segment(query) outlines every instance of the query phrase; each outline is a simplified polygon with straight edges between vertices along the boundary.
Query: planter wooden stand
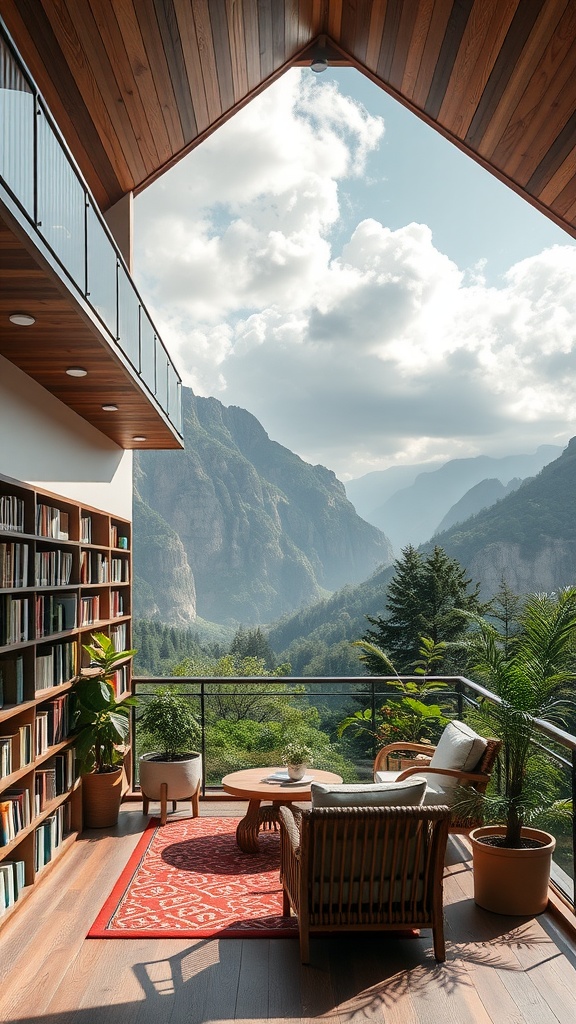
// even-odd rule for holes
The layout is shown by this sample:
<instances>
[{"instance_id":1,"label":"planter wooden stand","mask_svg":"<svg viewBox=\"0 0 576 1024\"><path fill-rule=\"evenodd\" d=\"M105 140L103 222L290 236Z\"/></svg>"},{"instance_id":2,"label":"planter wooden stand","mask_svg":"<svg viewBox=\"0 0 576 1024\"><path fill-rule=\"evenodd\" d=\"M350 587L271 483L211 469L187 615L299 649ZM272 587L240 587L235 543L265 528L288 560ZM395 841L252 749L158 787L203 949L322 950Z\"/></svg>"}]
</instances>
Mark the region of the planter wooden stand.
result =
<instances>
[{"instance_id":1,"label":"planter wooden stand","mask_svg":"<svg viewBox=\"0 0 576 1024\"><path fill-rule=\"evenodd\" d=\"M471 830L470 837L473 854L474 889L474 900L480 907L495 913L510 915L533 916L547 909L551 862L556 843L555 838L548 833L535 828L522 828L522 836L543 843L539 847L531 849L513 849L488 845L480 840L485 836L506 834L505 826L484 826Z\"/></svg>"}]
</instances>

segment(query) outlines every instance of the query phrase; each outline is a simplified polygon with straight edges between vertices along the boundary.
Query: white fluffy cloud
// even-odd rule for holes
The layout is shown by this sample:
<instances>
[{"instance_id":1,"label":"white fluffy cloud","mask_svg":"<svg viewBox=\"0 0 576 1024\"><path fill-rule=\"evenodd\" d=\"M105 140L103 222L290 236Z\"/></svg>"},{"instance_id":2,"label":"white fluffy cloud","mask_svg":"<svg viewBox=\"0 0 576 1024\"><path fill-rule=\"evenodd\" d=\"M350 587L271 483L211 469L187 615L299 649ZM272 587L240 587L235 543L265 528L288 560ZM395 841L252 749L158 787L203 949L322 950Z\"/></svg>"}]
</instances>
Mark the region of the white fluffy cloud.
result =
<instances>
[{"instance_id":1,"label":"white fluffy cloud","mask_svg":"<svg viewBox=\"0 0 576 1024\"><path fill-rule=\"evenodd\" d=\"M271 436L313 462L322 462L345 478L396 462L526 450L545 442L563 443L571 434L576 381L573 371L576 312L576 249L558 245L511 267L499 288L485 285L481 268L466 274L436 248L428 226L412 223L393 231L373 218L346 225L339 202L343 182L363 175L368 156L378 148L385 125L330 84L295 71L281 79L137 200L137 269L157 322L187 384L228 404L241 405L258 417ZM346 241L333 251L335 228Z\"/></svg>"}]
</instances>

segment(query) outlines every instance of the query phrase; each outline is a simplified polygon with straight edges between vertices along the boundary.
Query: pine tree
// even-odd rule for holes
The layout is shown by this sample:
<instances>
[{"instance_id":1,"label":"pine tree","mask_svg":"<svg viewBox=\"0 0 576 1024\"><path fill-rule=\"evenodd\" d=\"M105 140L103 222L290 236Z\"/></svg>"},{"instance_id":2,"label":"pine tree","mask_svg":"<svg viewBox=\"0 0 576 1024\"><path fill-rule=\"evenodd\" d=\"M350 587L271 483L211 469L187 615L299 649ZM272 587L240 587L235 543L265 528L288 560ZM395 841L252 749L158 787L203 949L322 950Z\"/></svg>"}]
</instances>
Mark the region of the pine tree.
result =
<instances>
[{"instance_id":1,"label":"pine tree","mask_svg":"<svg viewBox=\"0 0 576 1024\"><path fill-rule=\"evenodd\" d=\"M465 571L458 561L449 557L443 549L437 546L428 554L421 553L409 545L402 552L401 557L394 563L395 573L387 588L387 617L366 617L374 628L366 631L362 639L383 649L388 655L399 673L410 673L419 656L422 636L428 637L435 644L453 642L467 630L467 613L484 611L478 597L480 585L476 584L470 591L471 580L466 578ZM381 674L382 668L376 659L365 658L370 674Z\"/></svg>"}]
</instances>

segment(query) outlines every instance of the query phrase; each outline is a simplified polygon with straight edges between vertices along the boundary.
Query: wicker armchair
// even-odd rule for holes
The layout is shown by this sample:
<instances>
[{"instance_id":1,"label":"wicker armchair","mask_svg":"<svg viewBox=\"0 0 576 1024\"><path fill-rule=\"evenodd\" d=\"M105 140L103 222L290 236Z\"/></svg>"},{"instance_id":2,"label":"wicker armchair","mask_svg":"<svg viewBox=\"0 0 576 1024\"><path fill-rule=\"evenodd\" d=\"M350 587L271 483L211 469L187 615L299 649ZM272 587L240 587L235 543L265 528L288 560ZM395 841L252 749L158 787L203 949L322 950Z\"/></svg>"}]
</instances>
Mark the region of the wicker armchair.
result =
<instances>
[{"instance_id":1,"label":"wicker armchair","mask_svg":"<svg viewBox=\"0 0 576 1024\"><path fill-rule=\"evenodd\" d=\"M432 928L435 958L442 962L445 958L443 923L443 870L450 815L449 807L429 808L410 806L323 808L301 811L284 805L280 808L281 832L281 879L283 887L283 912L286 917L292 908L298 919L301 961L309 963L309 938L312 933L395 930L409 928Z\"/></svg>"},{"instance_id":2,"label":"wicker armchair","mask_svg":"<svg viewBox=\"0 0 576 1024\"><path fill-rule=\"evenodd\" d=\"M480 795L486 791L497 756L502 746L501 739L488 738L477 763L468 770L435 766L433 761L399 771L387 771L388 756L400 751L412 754L423 754L432 759L437 748L428 744L422 744L400 741L388 744L379 750L374 763L374 781L402 781L414 775L422 776L429 781L429 789L424 799L424 806L431 806L438 802L455 804L452 810L450 832L461 833L483 824L481 816L481 801L477 801L478 807L476 811L473 798L469 800L463 798L462 787L472 788ZM442 784L443 780L455 780L450 790L443 791ZM441 789L440 793L434 791Z\"/></svg>"}]
</instances>

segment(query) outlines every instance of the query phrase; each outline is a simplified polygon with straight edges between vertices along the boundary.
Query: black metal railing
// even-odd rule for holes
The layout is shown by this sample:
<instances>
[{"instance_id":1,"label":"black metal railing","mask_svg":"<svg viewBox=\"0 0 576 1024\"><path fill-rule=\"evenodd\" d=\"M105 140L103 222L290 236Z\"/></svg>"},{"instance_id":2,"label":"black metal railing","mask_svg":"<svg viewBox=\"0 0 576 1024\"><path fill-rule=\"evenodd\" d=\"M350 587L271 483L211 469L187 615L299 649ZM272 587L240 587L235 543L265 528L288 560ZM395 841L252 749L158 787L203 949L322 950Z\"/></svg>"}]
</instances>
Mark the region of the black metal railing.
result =
<instances>
[{"instance_id":1,"label":"black metal railing","mask_svg":"<svg viewBox=\"0 0 576 1024\"><path fill-rule=\"evenodd\" d=\"M144 753L137 720L147 698L159 687L176 687L179 694L192 702L198 717L203 765L202 796L217 793L221 779L226 773L242 767L276 764L280 751L278 737L269 718L267 728L260 728L260 745L254 745L250 724L261 718L261 727L275 707L265 705L266 701L277 701L277 711L285 717L293 708L316 716L316 723L326 742L315 762L317 766L335 770L347 781L372 779L372 762L378 745L377 734L383 706L401 700L402 693L391 685L403 681L423 682L422 676L382 677L363 676L344 678L287 678L269 677L226 679L178 677L165 678L135 677L133 683L140 704L133 709L134 767L133 788L138 789L137 767L139 753ZM540 747L556 766L559 774L558 797L567 799L571 809L569 826L556 831L557 846L552 871L552 882L574 906L574 880L576 876L576 823L574 813L574 800L576 796L576 737L542 720L535 720ZM464 677L442 677L445 689L427 692L427 702L441 704L444 717L464 720L480 699L495 702L500 700L494 693ZM366 709L369 742L362 756L351 759L344 748L347 744L337 737L336 724L359 707ZM246 743L244 747L232 744L226 749L227 731L222 725L228 715L245 725ZM242 734L242 728L238 725L236 732Z\"/></svg>"},{"instance_id":2,"label":"black metal railing","mask_svg":"<svg viewBox=\"0 0 576 1024\"><path fill-rule=\"evenodd\" d=\"M40 237L71 288L89 307L112 346L118 347L149 394L163 411L178 433L182 434L181 379L142 301L123 258L59 130L0 19L0 184L34 234Z\"/></svg>"}]
</instances>

